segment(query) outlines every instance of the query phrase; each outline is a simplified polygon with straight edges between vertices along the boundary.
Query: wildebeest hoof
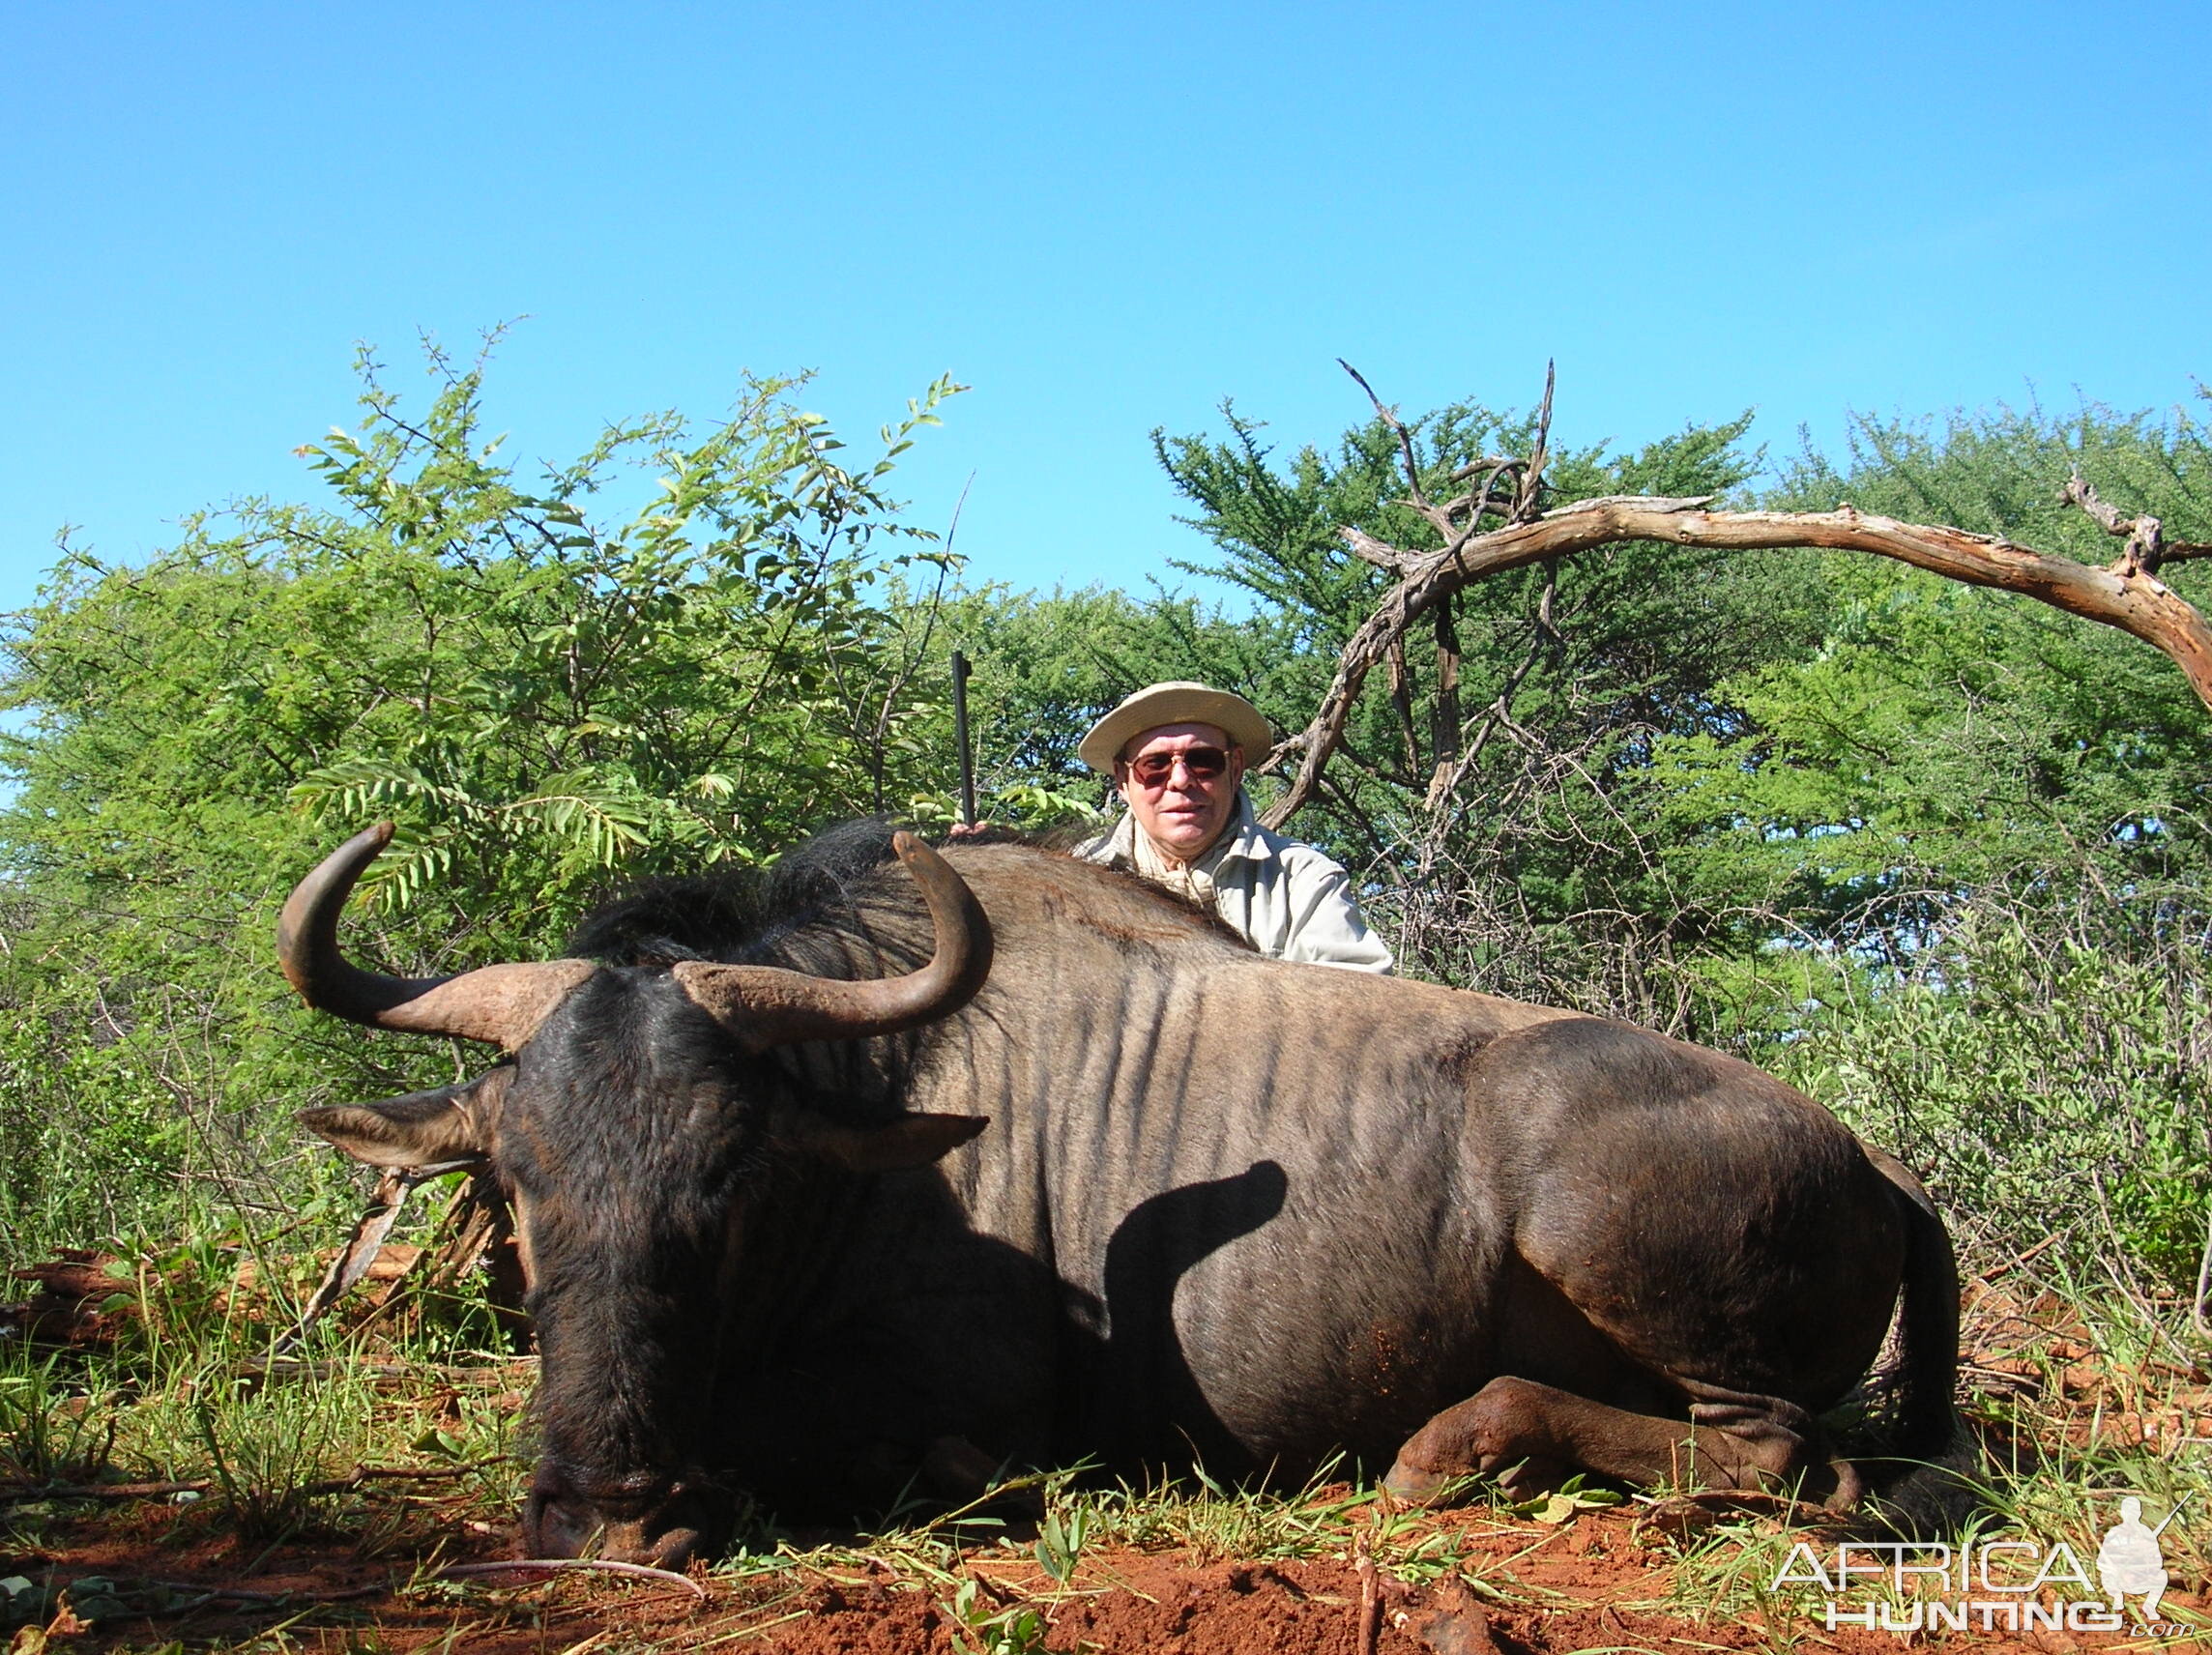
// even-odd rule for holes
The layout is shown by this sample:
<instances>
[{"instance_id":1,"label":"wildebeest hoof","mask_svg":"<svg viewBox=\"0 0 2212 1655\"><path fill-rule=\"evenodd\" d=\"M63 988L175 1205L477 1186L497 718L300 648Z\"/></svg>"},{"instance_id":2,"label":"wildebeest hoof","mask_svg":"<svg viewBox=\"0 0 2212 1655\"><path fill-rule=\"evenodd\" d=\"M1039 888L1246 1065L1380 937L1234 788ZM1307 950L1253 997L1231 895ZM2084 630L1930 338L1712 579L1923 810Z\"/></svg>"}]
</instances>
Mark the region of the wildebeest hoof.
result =
<instances>
[{"instance_id":1,"label":"wildebeest hoof","mask_svg":"<svg viewBox=\"0 0 2212 1655\"><path fill-rule=\"evenodd\" d=\"M1464 1474L1430 1470L1411 1466L1402 1458L1394 1463L1382 1480L1382 1486L1400 1505L1424 1506L1439 1500L1452 1483Z\"/></svg>"}]
</instances>

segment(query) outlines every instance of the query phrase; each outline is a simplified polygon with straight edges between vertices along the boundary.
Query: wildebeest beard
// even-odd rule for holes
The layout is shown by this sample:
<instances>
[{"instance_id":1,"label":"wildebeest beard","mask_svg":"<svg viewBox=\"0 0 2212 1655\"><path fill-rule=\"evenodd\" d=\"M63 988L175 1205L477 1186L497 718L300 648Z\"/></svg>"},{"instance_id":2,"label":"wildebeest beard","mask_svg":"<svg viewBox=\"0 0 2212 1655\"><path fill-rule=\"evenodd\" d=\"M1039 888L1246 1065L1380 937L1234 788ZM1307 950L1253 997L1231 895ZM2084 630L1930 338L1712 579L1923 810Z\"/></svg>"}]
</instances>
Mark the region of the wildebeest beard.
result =
<instances>
[{"instance_id":1,"label":"wildebeest beard","mask_svg":"<svg viewBox=\"0 0 2212 1655\"><path fill-rule=\"evenodd\" d=\"M732 1276L746 1191L764 1182L766 1111L746 1106L747 1089L720 1030L658 973L602 971L575 994L519 1058L517 1080L499 1140L499 1175L513 1194L530 1260L530 1309L542 1365L537 1416L544 1443L525 1521L538 1552L566 1555L606 1539L666 1557L726 1538L732 1503L709 1469L713 1379L721 1356L718 1301Z\"/></svg>"},{"instance_id":2,"label":"wildebeest beard","mask_svg":"<svg viewBox=\"0 0 2212 1655\"><path fill-rule=\"evenodd\" d=\"M713 1548L727 1530L733 1488L745 1487L743 1439L725 1392L746 1390L745 1370L771 1370L798 1321L781 1307L820 1278L837 1250L840 1199L850 1181L813 1149L842 1130L860 1135L896 1118L916 1038L758 1055L745 1052L674 983L665 967L684 959L787 966L819 976L888 975L916 968L929 954L929 929L868 915L851 899L855 883L888 859L888 829L865 823L825 839L768 875L659 882L592 915L568 950L609 966L571 996L521 1056L515 1095L530 1100L502 1135L501 1174L514 1190L533 1256L530 1306L546 1376L538 1407L544 1446L528 1517L543 1548L562 1553L633 1525ZM806 929L827 915L835 920L830 946Z\"/></svg>"}]
</instances>

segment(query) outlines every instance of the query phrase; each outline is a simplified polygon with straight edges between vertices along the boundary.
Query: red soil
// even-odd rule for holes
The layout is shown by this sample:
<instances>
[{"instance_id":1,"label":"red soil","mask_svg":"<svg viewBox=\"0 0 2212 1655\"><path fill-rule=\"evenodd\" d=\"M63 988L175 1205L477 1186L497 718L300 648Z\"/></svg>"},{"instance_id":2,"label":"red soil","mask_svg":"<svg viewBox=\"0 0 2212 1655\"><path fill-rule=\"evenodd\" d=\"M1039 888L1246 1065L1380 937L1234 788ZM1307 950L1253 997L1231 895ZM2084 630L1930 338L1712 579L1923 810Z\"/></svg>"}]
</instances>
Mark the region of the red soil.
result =
<instances>
[{"instance_id":1,"label":"red soil","mask_svg":"<svg viewBox=\"0 0 2212 1655\"><path fill-rule=\"evenodd\" d=\"M1631 1504L1547 1525L1480 1509L1429 1516L1385 1542L1379 1567L1364 1581L1351 1554L1303 1560L1235 1559L1182 1550L1087 1549L1065 1586L1045 1578L1026 1547L1004 1545L961 1553L944 1580L870 1562L758 1573L694 1571L704 1598L673 1583L591 1573L433 1580L443 1565L511 1555L512 1536L480 1521L480 1504L449 1482L364 1484L350 1527L367 1538L264 1545L224 1529L213 1499L182 1507L158 1499L59 1507L28 1526L38 1550L10 1550L0 1524L0 1579L19 1575L50 1592L70 1586L82 1615L61 1608L42 1647L35 1628L0 1635L0 1648L60 1652L226 1647L284 1626L283 1647L336 1651L458 1650L494 1655L624 1655L713 1648L780 1655L1597 1655L1805 1648L1880 1655L1928 1644L1999 1652L2146 1647L2124 1634L1967 1632L1933 1639L1847 1626L1832 1632L1802 1607L1699 1614L1676 1584L1683 1528L1714 1515L1684 1501L1671 1512ZM2034 1396L2069 1437L2181 1445L2212 1434L2212 1392L2201 1370L2122 1370L2099 1360L2087 1330L2062 1324L2061 1308L1975 1284L1967 1298L1967 1386L1987 1398ZM82 1252L19 1274L41 1289L31 1303L0 1307L0 1329L52 1343L101 1344L131 1310L108 1256ZM1990 1446L2023 1474L2035 1475L2041 1444L2008 1438L1983 1410ZM2165 1602L2195 1622L2204 1619L2204 1581L2178 1579ZM1027 1648L994 1640L992 1620L1032 1611L1038 1618ZM1773 1516L1736 1512L1732 1519L1771 1529ZM974 1581L962 1618L956 1596L962 1580Z\"/></svg>"},{"instance_id":2,"label":"red soil","mask_svg":"<svg viewBox=\"0 0 2212 1655\"><path fill-rule=\"evenodd\" d=\"M1442 1531L1451 1567L1411 1585L1379 1569L1370 1610L1352 1559L1209 1560L1186 1552L1089 1548L1067 1588L1047 1580L1025 1552L1003 1546L964 1553L957 1566L976 1582L965 1624L955 1612L955 1582L927 1584L880 1565L785 1570L743 1578L697 1570L705 1600L662 1582L592 1574L425 1580L458 1551L495 1558L505 1538L456 1524L428 1548L365 1559L355 1546L284 1545L261 1556L230 1535L188 1536L175 1515L147 1509L111 1516L38 1555L0 1555L0 1573L60 1582L105 1578L133 1612L77 1630L63 1618L49 1651L223 1646L286 1621L294 1646L328 1651L456 1649L494 1655L554 1655L615 1643L627 1650L739 1649L775 1655L956 1655L956 1634L975 1651L992 1652L986 1620L1030 1607L1041 1617L1042 1640L1025 1655L1363 1655L1362 1617L1373 1631L1372 1655L1564 1655L1580 1651L1707 1652L1806 1644L1856 1655L1892 1655L1927 1640L1848 1627L1828 1633L1816 1615L1667 1613L1657 1608L1678 1556L1673 1541L1631 1507L1591 1514L1556 1527L1471 1511L1423 1520L1422 1532ZM1950 1647L2045 1654L2127 1645L2124 1635L1997 1633L1952 1635ZM188 1584L262 1594L186 1608ZM2196 1618L2202 1599L2177 1590L2167 1601Z\"/></svg>"}]
</instances>

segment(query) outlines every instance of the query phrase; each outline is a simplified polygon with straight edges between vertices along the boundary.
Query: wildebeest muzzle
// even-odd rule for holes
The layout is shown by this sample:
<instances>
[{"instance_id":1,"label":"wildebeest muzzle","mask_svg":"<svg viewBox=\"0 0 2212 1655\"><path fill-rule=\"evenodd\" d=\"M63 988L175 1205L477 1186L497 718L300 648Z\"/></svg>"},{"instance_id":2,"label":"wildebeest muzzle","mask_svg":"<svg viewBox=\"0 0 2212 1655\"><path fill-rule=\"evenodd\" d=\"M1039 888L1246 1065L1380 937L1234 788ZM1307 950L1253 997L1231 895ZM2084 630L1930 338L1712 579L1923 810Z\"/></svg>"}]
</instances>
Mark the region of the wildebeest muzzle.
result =
<instances>
[{"instance_id":1,"label":"wildebeest muzzle","mask_svg":"<svg viewBox=\"0 0 2212 1655\"><path fill-rule=\"evenodd\" d=\"M585 1486L550 1463L540 1463L525 1506L521 1539L529 1555L557 1558L594 1556L682 1571L694 1555L712 1555L729 1542L738 1504L730 1491L696 1466L674 1477L646 1471L602 1487Z\"/></svg>"}]
</instances>

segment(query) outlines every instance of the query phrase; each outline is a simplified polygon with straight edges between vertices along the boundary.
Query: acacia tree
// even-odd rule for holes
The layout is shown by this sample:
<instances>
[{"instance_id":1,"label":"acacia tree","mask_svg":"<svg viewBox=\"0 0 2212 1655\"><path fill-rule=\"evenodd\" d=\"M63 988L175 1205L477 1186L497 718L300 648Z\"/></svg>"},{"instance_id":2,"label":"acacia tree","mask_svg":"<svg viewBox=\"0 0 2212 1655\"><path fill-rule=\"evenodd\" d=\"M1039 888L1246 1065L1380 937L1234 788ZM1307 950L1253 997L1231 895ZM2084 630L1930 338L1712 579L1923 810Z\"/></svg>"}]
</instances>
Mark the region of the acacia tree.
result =
<instances>
[{"instance_id":1,"label":"acacia tree","mask_svg":"<svg viewBox=\"0 0 2212 1655\"><path fill-rule=\"evenodd\" d=\"M483 360L458 363L432 350L429 406L413 412L365 360L362 421L300 450L327 487L321 505L255 503L189 522L181 543L139 567L112 566L68 544L39 601L9 628L0 703L18 716L0 747L15 790L0 820L0 855L10 871L0 984L11 1013L0 1026L0 1225L22 1247L73 1226L114 1232L127 1206L155 1223L192 1177L221 1174L241 1200L276 1201L298 1181L279 1165L289 1107L422 1085L437 1056L384 1048L301 1012L269 966L270 924L286 886L336 838L388 815L400 834L369 895L387 924L362 945L410 973L543 952L607 885L640 872L767 857L826 818L901 805L923 778L912 727L930 718L927 614L949 563L931 536L901 523L884 488L896 459L955 386L941 380L856 464L823 420L791 404L796 381L747 381L732 417L701 431L667 414L612 427L577 461L526 479L480 428Z\"/></svg>"},{"instance_id":2,"label":"acacia tree","mask_svg":"<svg viewBox=\"0 0 2212 1655\"><path fill-rule=\"evenodd\" d=\"M1670 734L1727 727L1731 714L1715 691L1725 678L1817 639L1819 587L1694 549L1633 543L1577 563L1524 568L1447 596L1390 637L1375 656L1303 802L1300 832L1323 839L1364 874L1370 905L1392 931L1411 968L1442 978L1684 1028L1687 1013L1664 962L1696 944L1717 920L1687 898L1648 835L1637 831L1654 741ZM1485 472L1487 456L1534 443L1540 421L1458 404L1400 428L1379 420L1349 433L1333 454L1308 450L1283 462L1264 445L1263 428L1231 415L1230 440L1162 439L1161 457L1225 558L1210 570L1260 599L1259 627L1297 638L1305 647L1253 679L1230 679L1288 729L1304 727L1394 585L1384 567L1345 554L1348 531L1372 543L1415 542L1430 530L1407 497L1405 463L1412 463L1426 492ZM1742 485L1758 464L1742 444L1749 418L1685 431L1625 454L1596 447L1553 454L1550 474L1587 493L1711 493ZM1276 769L1297 763L1295 737L1273 756Z\"/></svg>"},{"instance_id":3,"label":"acacia tree","mask_svg":"<svg viewBox=\"0 0 2212 1655\"><path fill-rule=\"evenodd\" d=\"M1549 433L1553 387L1549 382L1527 454L1492 454L1459 464L1444 475L1457 491L1436 499L1410 429L1377 400L1378 421L1398 440L1409 493L1397 505L1419 518L1432 544L1402 547L1348 524L1340 532L1350 551L1398 578L1341 652L1333 679L1307 727L1274 755L1296 754L1297 771L1267 816L1278 827L1311 798L1343 737L1350 708L1376 666L1401 655L1410 627L1435 614L1440 641L1440 710L1456 705L1456 650L1450 645L1452 600L1468 587L1490 576L1612 545L1649 541L1722 552L1793 548L1846 549L1879 555L1966 584L2013 591L2141 638L2173 658L2205 707L2212 710L2212 630L2197 608L2159 577L2167 566L2212 556L2212 542L2168 541L2162 520L2148 513L2126 517L2077 473L2066 479L2060 493L2125 546L2106 566L2037 551L1994 535L1867 514L1848 503L1831 512L1710 511L1717 495L1610 494L1549 505Z\"/></svg>"},{"instance_id":4,"label":"acacia tree","mask_svg":"<svg viewBox=\"0 0 2212 1655\"><path fill-rule=\"evenodd\" d=\"M1230 442L1162 442L1161 456L1228 557L1213 572L1243 585L1312 645L1300 683L1262 701L1294 733L1269 761L1287 779L1266 813L1330 839L1418 913L1476 886L1512 890L1526 922L1605 917L1646 962L1727 936L1754 947L1784 925L1833 923L1860 894L1801 855L1784 879L1742 890L1742 856L1698 856L1738 840L1747 822L1771 840L1849 834L1854 856L1896 855L1883 840L1929 825L1862 828L1863 810L1808 818L1800 771L1769 761L1774 740L1813 726L1761 685L1804 681L1804 660L1844 651L1834 619L1934 588L1834 561L1831 549L1858 548L1982 585L2030 594L2161 643L2195 675L2205 624L2168 578L2206 548L2168 539L2157 515L2204 522L2202 442L2185 419L2166 433L2090 413L2071 434L2025 446L2030 420L1978 448L1954 429L1946 476L1989 478L1985 491L1920 499L1898 491L1936 470L1888 435L1852 472L1859 507L1835 492L1842 479L1804 465L1766 502L1744 495L1743 423L1696 431L1628 457L1551 451L1548 401L1519 423L1458 407L1407 423L1384 408L1331 459L1308 450L1281 468L1234 413ZM2021 794L2024 811L2055 789L2088 811L2103 780L2139 796L2132 824L2072 822L2068 829L2161 853L2200 815L2186 781L2146 790L2141 762L2103 755L2172 749L2170 695L2133 689L2064 738L2051 727L2037 760L2054 780ZM1962 662L2006 657L1995 634L2052 629L2003 603L1945 610ZM2135 683L2147 669L2055 624L2094 684ZM1594 989L1601 1002L1694 1030L1694 1004L1620 999L1618 982ZM2155 508L2126 519L2099 500L2091 474ZM1940 527L1916 526L1875 507L1951 508ZM1482 960L1428 958L1441 975L1483 977ZM2107 567L2088 561L2108 530L2127 546ZM2094 751L2070 756L2050 745L2095 730ZM1896 764L1877 767L1908 792L1926 776ZM1577 993L1509 973L1493 986ZM2040 475L2044 494L2025 516L2022 479ZM1935 807L2002 812L1995 796ZM1855 657L1878 680L1886 664L1862 649ZM2055 550L2027 550L2024 532Z\"/></svg>"}]
</instances>

